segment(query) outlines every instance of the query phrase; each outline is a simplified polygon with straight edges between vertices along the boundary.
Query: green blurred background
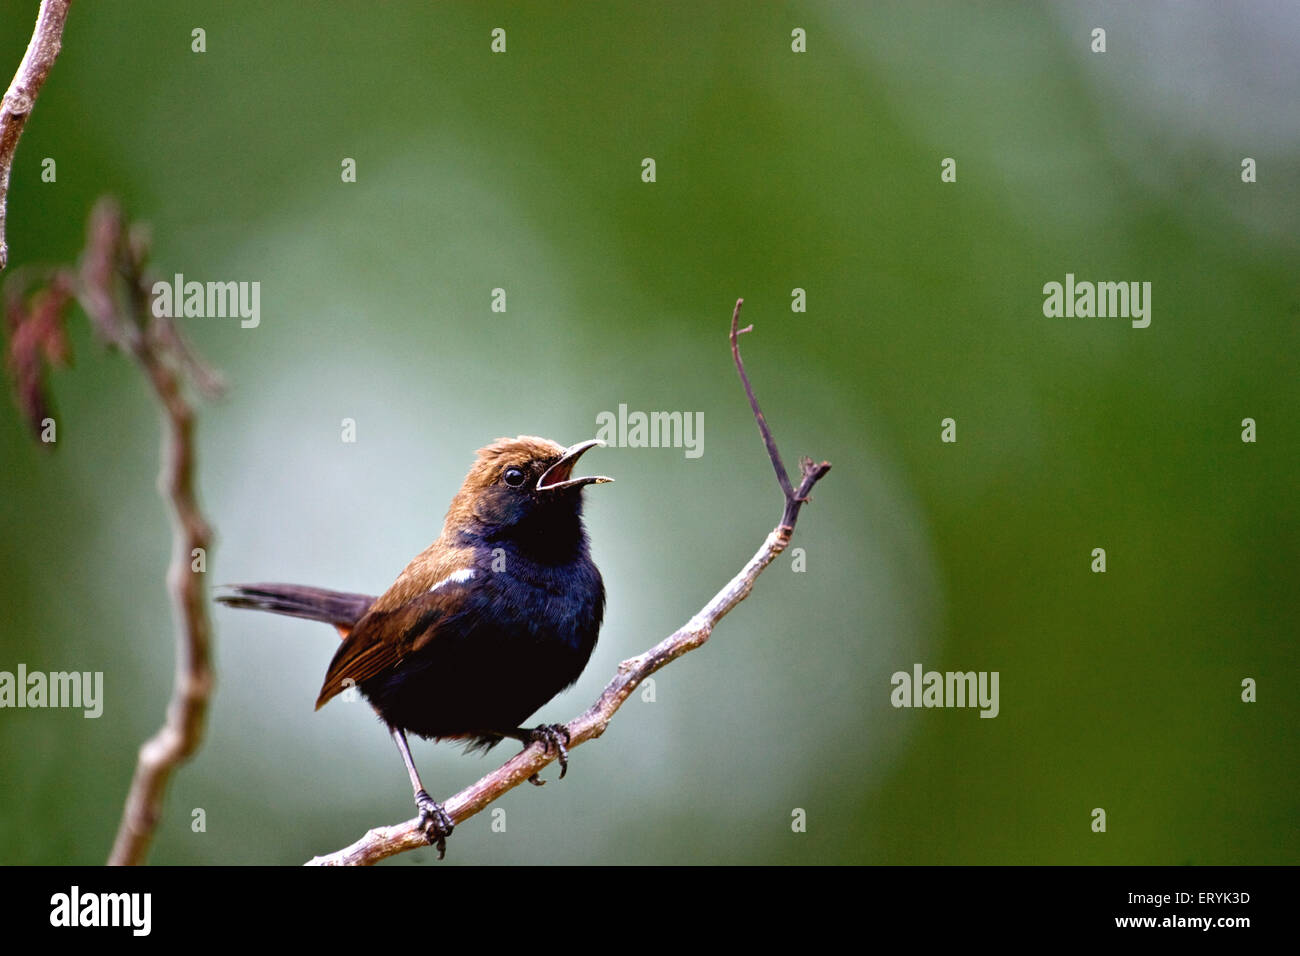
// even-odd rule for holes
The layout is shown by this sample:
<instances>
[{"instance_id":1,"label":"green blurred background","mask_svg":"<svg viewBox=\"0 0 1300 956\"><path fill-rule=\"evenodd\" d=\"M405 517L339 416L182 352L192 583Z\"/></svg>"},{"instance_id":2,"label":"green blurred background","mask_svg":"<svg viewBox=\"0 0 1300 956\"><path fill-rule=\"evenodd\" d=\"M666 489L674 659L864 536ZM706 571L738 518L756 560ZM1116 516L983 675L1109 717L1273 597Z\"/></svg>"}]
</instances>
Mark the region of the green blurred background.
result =
<instances>
[{"instance_id":1,"label":"green blurred background","mask_svg":"<svg viewBox=\"0 0 1300 956\"><path fill-rule=\"evenodd\" d=\"M807 571L783 556L704 647L658 674L653 703L633 696L603 738L575 752L567 779L505 796L506 833L485 813L457 828L446 862L1298 863L1297 849L1297 328L1300 323L1300 10L1287 3L602 4L146 2L73 4L62 54L18 149L9 204L10 266L75 259L94 199L112 193L151 228L160 273L261 283L261 326L192 318L183 327L231 386L200 418L202 501L218 532L208 581L288 580L378 593L432 539L476 449L499 435L540 434L568 443L591 436L604 409L703 411L705 450L609 448L590 459L618 483L588 493L589 528L609 592L607 625L584 677L536 718L564 721L588 705L618 664L681 625L750 556L779 517L781 500L725 345L732 303L743 295L748 368L787 460L806 453L835 463L797 529ZM10 402L0 417L0 670L103 670L106 712L0 710L0 862L95 864L107 856L139 744L161 721L174 670L170 609L162 586L171 533L155 487L159 421L137 370L99 349L82 320L74 324L75 369L53 373L58 450L43 455ZM158 863L298 863L411 814L407 777L385 732L364 705L311 706L336 640L322 625L214 608L219 683L202 752L175 777L151 859ZM890 707L890 674L913 667L1000 672L1000 715ZM1043 317L1042 285L1065 277L1152 282L1152 323ZM419 741L414 755L434 796L447 797L506 758ZM0 0L0 63L7 78L29 38L36 0ZM1108 573L1090 572L1092 548L1107 549ZM1107 53L1089 51L1094 26L1107 29ZM506 29L507 53L489 52L492 28ZM940 182L942 158L957 159L957 183ZM1244 677L1258 681L1258 703L1240 702ZM40 182L42 158L57 160L57 183ZM1244 417L1258 421L1258 443L1240 441ZM1245 156L1258 161L1258 183L1240 181ZM957 420L957 443L939 441L944 417ZM340 182L344 157L357 160L357 183ZM340 441L341 419L357 420L357 442ZM489 310L495 287L507 289L507 313ZM1107 810L1107 833L1092 833L1092 808ZM807 53L791 52L793 28L807 30ZM657 182L641 182L642 158L656 159ZM807 312L791 312L792 289L807 290ZM392 862L432 865L426 850Z\"/></svg>"}]
</instances>

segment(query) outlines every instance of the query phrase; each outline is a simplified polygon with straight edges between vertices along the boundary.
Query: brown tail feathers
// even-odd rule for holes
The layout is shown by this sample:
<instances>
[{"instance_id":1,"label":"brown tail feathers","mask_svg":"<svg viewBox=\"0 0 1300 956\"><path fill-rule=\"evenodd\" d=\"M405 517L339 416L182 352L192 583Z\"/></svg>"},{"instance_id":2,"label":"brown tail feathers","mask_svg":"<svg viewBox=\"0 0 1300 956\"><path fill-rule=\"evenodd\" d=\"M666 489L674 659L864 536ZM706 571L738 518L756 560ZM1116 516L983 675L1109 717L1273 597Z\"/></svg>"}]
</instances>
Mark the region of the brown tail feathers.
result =
<instances>
[{"instance_id":1,"label":"brown tail feathers","mask_svg":"<svg viewBox=\"0 0 1300 956\"><path fill-rule=\"evenodd\" d=\"M374 596L336 591L315 587L284 584L223 585L227 593L216 595L216 601L231 607L254 609L292 616L334 625L344 638L376 600Z\"/></svg>"}]
</instances>

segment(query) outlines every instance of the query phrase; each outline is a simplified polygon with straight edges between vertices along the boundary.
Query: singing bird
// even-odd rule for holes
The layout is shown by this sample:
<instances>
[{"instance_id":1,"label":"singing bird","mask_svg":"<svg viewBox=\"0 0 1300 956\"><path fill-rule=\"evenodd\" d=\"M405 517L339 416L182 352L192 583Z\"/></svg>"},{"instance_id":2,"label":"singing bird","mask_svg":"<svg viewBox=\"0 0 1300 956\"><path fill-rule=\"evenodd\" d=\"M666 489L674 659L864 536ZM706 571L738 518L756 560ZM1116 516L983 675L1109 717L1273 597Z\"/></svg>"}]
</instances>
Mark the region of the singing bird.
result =
<instances>
[{"instance_id":1,"label":"singing bird","mask_svg":"<svg viewBox=\"0 0 1300 956\"><path fill-rule=\"evenodd\" d=\"M447 512L441 535L410 563L381 597L287 584L233 585L217 599L230 606L268 611L333 624L343 639L328 668L316 705L317 709L349 687L356 686L387 725L406 766L426 836L442 855L453 826L443 807L430 798L414 765L406 735L465 741L468 749L492 747L507 737L556 749L563 777L567 769L567 732L562 725L521 726L535 711L576 681L592 654L603 618L605 595L602 577L592 560L582 517L582 488L614 480L604 476L573 477L578 458L601 441L594 439L566 447L540 437L501 438L481 450Z\"/></svg>"}]
</instances>

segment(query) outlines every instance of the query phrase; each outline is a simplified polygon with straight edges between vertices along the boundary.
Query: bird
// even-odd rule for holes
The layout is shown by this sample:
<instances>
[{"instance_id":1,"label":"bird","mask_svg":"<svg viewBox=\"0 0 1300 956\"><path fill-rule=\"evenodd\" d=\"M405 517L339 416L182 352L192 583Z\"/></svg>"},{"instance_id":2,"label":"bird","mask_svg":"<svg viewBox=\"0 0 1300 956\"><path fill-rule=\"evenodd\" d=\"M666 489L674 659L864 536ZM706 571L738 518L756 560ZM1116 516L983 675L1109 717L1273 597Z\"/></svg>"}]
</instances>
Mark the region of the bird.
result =
<instances>
[{"instance_id":1,"label":"bird","mask_svg":"<svg viewBox=\"0 0 1300 956\"><path fill-rule=\"evenodd\" d=\"M477 452L476 459L450 505L439 538L409 562L390 587L378 596L290 584L227 585L217 599L226 606L278 613L334 625L342 640L328 667L316 704L316 710L352 686L373 706L397 746L409 775L423 833L442 859L453 824L444 807L429 796L412 759L407 735L464 742L466 750L488 750L507 737L555 751L565 776L569 736L563 725L522 726L534 712L577 681L595 649L605 610L605 584L592 558L583 518L583 488L614 481L606 476L575 477L572 472L581 455L604 441L593 438L567 447L535 435L498 439Z\"/></svg>"}]
</instances>

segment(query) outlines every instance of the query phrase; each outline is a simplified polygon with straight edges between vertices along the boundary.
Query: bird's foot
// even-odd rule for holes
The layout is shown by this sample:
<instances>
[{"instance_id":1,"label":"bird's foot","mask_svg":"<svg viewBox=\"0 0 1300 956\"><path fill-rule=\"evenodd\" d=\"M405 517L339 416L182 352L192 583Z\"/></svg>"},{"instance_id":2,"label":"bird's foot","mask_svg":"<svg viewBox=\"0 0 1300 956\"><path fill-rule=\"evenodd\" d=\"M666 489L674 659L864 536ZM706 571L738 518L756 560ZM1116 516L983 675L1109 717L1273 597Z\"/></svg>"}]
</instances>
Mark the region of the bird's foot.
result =
<instances>
[{"instance_id":1,"label":"bird's foot","mask_svg":"<svg viewBox=\"0 0 1300 956\"><path fill-rule=\"evenodd\" d=\"M528 732L527 739L527 744L538 742L542 743L544 752L549 753L554 750L561 768L559 779L563 778L567 771L568 752L567 747L571 739L570 733L564 725L560 724L542 725ZM537 773L529 777L529 782L541 787L546 782L541 780Z\"/></svg>"},{"instance_id":2,"label":"bird's foot","mask_svg":"<svg viewBox=\"0 0 1300 956\"><path fill-rule=\"evenodd\" d=\"M446 839L453 834L454 826L452 821L442 805L434 801L425 790L421 789L415 793L415 800L419 813L421 827L428 843L437 847L439 861L445 857Z\"/></svg>"}]
</instances>

